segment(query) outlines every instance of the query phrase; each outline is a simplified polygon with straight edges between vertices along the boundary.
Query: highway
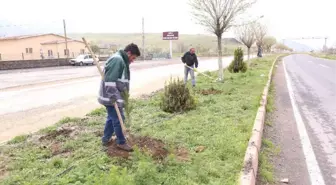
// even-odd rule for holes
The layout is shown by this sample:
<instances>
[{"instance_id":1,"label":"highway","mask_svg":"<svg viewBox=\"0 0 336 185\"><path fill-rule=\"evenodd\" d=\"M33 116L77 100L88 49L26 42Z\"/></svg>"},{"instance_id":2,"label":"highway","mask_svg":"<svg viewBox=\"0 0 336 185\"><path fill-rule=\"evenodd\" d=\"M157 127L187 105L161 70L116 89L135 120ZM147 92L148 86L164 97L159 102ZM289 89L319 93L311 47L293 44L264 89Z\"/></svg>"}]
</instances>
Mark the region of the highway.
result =
<instances>
[{"instance_id":1,"label":"highway","mask_svg":"<svg viewBox=\"0 0 336 185\"><path fill-rule=\"evenodd\" d=\"M95 66L89 66L87 67L68 67L54 68L34 69L7 71L1 71L0 78L0 143L12 138L17 135L30 133L53 124L65 116L76 117L83 116L90 111L100 106L96 100L99 87L99 83L100 79L99 74ZM131 96L136 97L163 88L164 82L171 77L183 77L183 64L179 61L159 61L157 62L145 62L137 64L131 64L131 80L130 84L131 92ZM199 71L215 70L218 69L217 59L199 59L200 63ZM224 57L222 65L227 66L233 57Z\"/></svg>"},{"instance_id":2,"label":"highway","mask_svg":"<svg viewBox=\"0 0 336 185\"><path fill-rule=\"evenodd\" d=\"M276 102L277 108L276 124L278 123L282 125L276 125L282 152L283 159L279 168L285 168L280 172L282 176L290 179L291 184L300 184L325 185L336 185L336 61L317 58L307 55L291 55L284 58L282 64L279 64L278 77L275 78L277 98ZM295 127L291 127L294 122ZM281 72L283 77L279 76Z\"/></svg>"}]
</instances>

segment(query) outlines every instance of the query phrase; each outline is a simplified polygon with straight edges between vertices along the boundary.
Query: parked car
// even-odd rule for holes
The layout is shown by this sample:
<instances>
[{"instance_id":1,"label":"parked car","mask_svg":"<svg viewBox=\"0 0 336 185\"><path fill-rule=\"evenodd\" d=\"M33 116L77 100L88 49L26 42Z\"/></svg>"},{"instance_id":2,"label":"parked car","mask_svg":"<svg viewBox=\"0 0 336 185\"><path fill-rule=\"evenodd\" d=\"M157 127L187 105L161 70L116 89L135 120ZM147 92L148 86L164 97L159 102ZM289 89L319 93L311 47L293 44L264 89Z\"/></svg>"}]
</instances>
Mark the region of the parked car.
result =
<instances>
[{"instance_id":1,"label":"parked car","mask_svg":"<svg viewBox=\"0 0 336 185\"><path fill-rule=\"evenodd\" d=\"M72 59L68 62L72 65L77 65L81 66L86 65L93 65L94 63L93 57L89 54L82 54L78 56L74 59ZM96 55L96 57L98 60L99 62L99 59Z\"/></svg>"}]
</instances>

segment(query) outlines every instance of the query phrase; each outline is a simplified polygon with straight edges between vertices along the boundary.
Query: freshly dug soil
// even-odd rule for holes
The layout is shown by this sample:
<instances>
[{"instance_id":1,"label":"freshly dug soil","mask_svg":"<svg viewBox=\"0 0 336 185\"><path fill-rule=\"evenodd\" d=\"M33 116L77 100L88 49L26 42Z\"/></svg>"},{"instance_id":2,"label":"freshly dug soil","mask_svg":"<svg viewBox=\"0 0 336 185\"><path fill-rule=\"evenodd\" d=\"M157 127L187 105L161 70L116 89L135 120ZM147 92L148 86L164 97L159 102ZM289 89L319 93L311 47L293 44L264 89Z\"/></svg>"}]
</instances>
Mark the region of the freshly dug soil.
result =
<instances>
[{"instance_id":1,"label":"freshly dug soil","mask_svg":"<svg viewBox=\"0 0 336 185\"><path fill-rule=\"evenodd\" d=\"M0 180L4 179L8 173L5 168L4 169L0 169Z\"/></svg>"},{"instance_id":2,"label":"freshly dug soil","mask_svg":"<svg viewBox=\"0 0 336 185\"><path fill-rule=\"evenodd\" d=\"M219 94L223 92L220 90L215 89L212 87L208 89L199 90L201 91L199 92L203 95L204 95Z\"/></svg>"},{"instance_id":3,"label":"freshly dug soil","mask_svg":"<svg viewBox=\"0 0 336 185\"><path fill-rule=\"evenodd\" d=\"M52 143L50 147L52 154L52 156L60 155L62 154L63 156L70 155L71 153L71 151L69 150L63 150L62 148L62 144L59 142L54 142L56 143Z\"/></svg>"},{"instance_id":4,"label":"freshly dug soil","mask_svg":"<svg viewBox=\"0 0 336 185\"><path fill-rule=\"evenodd\" d=\"M146 136L145 137L129 135L128 140L128 144L133 147L137 146L140 150L140 151L145 152L152 156L154 160L163 160L169 153L168 149L167 149L165 144L160 140L151 138ZM116 142L112 141L108 147L108 151L107 152L109 156L114 157L119 157L127 159L132 155L132 153L121 150L118 148ZM177 149L176 151L176 155L178 159L184 160L188 160L188 151L185 149Z\"/></svg>"},{"instance_id":5,"label":"freshly dug soil","mask_svg":"<svg viewBox=\"0 0 336 185\"><path fill-rule=\"evenodd\" d=\"M71 133L76 129L74 128L70 128L72 127L68 128L62 127L58 129L49 133L48 134L43 136L39 138L39 141L46 140L52 140L61 135L66 136L64 137L69 137Z\"/></svg>"}]
</instances>

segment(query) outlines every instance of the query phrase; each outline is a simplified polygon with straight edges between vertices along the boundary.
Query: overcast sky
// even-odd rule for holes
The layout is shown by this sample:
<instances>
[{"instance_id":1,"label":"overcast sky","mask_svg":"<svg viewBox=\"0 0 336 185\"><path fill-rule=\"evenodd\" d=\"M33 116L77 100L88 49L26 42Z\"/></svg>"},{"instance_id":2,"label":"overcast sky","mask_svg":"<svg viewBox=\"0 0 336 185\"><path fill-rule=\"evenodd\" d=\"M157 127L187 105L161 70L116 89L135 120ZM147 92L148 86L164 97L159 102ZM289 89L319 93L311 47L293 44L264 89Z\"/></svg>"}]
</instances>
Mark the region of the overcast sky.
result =
<instances>
[{"instance_id":1,"label":"overcast sky","mask_svg":"<svg viewBox=\"0 0 336 185\"><path fill-rule=\"evenodd\" d=\"M38 29L42 32L62 32L62 19L66 19L68 32L129 32L133 33L142 31L141 24L141 18L145 17L145 32L177 31L184 33L193 34L206 33L203 27L197 25L191 16L189 7L186 0L93 0L57 0L53 1L39 0L2 0L0 15L0 19L11 22L12 27L31 29ZM246 20L251 20L264 15L263 21L268 27L269 35L273 35L278 39L302 37L322 37L329 36L328 45L332 45L336 44L336 21L332 17L336 7L336 0L258 0L258 2L249 10L245 16ZM300 42L319 47L323 46L324 40L308 40ZM225 34L226 38L234 35L230 32ZM25 26L13 26L16 24L25 24ZM0 25L0 30L5 28Z\"/></svg>"}]
</instances>

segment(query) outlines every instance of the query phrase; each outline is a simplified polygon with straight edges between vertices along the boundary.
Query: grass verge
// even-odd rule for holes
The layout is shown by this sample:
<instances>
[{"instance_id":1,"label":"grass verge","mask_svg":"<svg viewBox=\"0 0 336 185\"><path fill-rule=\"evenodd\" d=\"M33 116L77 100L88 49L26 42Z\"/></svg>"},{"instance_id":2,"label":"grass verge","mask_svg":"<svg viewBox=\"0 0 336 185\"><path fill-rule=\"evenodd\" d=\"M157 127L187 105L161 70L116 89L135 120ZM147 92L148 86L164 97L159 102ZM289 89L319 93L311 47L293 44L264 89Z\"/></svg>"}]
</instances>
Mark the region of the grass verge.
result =
<instances>
[{"instance_id":1,"label":"grass verge","mask_svg":"<svg viewBox=\"0 0 336 185\"><path fill-rule=\"evenodd\" d=\"M315 57L328 59L331 60L336 60L336 55L328 54L310 54Z\"/></svg>"},{"instance_id":2,"label":"grass verge","mask_svg":"<svg viewBox=\"0 0 336 185\"><path fill-rule=\"evenodd\" d=\"M60 185L71 184L75 185L79 184L148 185L167 184L176 185L217 184L226 185L237 184L238 179L243 163L244 154L250 137L256 112L259 106L262 91L267 81L267 75L275 57L271 56L260 59L254 59L252 67L245 73L232 74L225 72L226 83L213 83L202 76L198 77L197 86L194 90L198 103L198 108L187 113L174 115L162 112L159 108L160 98L159 93L145 99L133 100L132 123L130 129L133 135L147 136L161 140L165 143L169 151L175 148L184 148L189 155L181 161L174 152L169 152L168 156L160 160L153 159L147 152L143 152L138 149L132 153L130 160L107 156L101 149L100 139L105 121L105 110L101 108L89 113L85 118L67 118L53 126L42 130L36 134L25 136L20 136L0 148L0 184L12 185L23 184L28 185L37 184L41 185L45 184ZM199 93L208 89L222 93L206 94ZM217 73L209 73L215 77Z\"/></svg>"},{"instance_id":3,"label":"grass verge","mask_svg":"<svg viewBox=\"0 0 336 185\"><path fill-rule=\"evenodd\" d=\"M266 138L264 138L263 137L261 150L259 156L258 180L259 184L274 184L275 182L274 171L274 167L272 161L272 157L280 154L280 148L274 145L272 141ZM274 83L272 80L271 82L267 99L266 112L265 126L266 124L264 131L265 133L267 131L267 127L272 127L272 119L271 115L272 113L275 109L275 90ZM272 72L272 79L274 75L276 70L275 67ZM276 67L277 62L274 66ZM280 59L282 58L281 56Z\"/></svg>"},{"instance_id":4,"label":"grass verge","mask_svg":"<svg viewBox=\"0 0 336 185\"><path fill-rule=\"evenodd\" d=\"M266 138L263 138L262 143L262 145L259 157L259 161L258 180L263 184L271 184L275 182L274 173L274 168L271 160L273 155L278 155L280 151L280 148L276 147L275 146L272 141ZM271 127L272 126L272 122L270 114L274 111L275 107L274 102L275 94L274 83L272 82L270 86L269 93L267 98L267 102L266 109L267 113L265 121L265 127ZM265 132L267 130L266 129L263 131Z\"/></svg>"}]
</instances>

